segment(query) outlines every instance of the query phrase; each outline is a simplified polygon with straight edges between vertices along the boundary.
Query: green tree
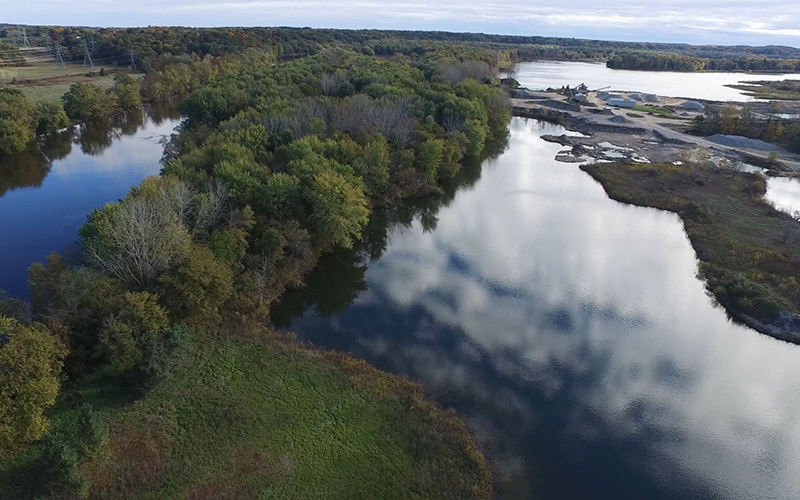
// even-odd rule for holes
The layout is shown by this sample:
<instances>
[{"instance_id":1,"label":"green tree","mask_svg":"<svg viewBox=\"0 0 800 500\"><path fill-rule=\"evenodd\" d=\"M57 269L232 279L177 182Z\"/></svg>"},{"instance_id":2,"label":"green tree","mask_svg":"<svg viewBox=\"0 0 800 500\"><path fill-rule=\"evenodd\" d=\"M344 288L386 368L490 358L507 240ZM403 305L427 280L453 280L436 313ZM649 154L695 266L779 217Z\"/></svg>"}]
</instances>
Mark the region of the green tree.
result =
<instances>
[{"instance_id":1,"label":"green tree","mask_svg":"<svg viewBox=\"0 0 800 500\"><path fill-rule=\"evenodd\" d=\"M117 98L120 108L124 109L128 109L141 106L142 102L139 84L134 78L129 75L123 73L119 73L114 76L114 82L113 91Z\"/></svg>"},{"instance_id":2,"label":"green tree","mask_svg":"<svg viewBox=\"0 0 800 500\"><path fill-rule=\"evenodd\" d=\"M388 183L389 179L390 152L387 140L382 136L378 136L368 142L363 147L363 155L353 162L353 167L356 173L362 177L366 186L368 193L374 196L384 192Z\"/></svg>"},{"instance_id":3,"label":"green tree","mask_svg":"<svg viewBox=\"0 0 800 500\"><path fill-rule=\"evenodd\" d=\"M61 103L53 101L44 101L36 104L35 112L37 125L36 132L39 134L50 134L69 126L70 123Z\"/></svg>"},{"instance_id":4,"label":"green tree","mask_svg":"<svg viewBox=\"0 0 800 500\"><path fill-rule=\"evenodd\" d=\"M15 89L0 88L0 154L11 154L19 152L25 149L28 143L34 139L35 126L35 112L34 108L21 92Z\"/></svg>"},{"instance_id":5,"label":"green tree","mask_svg":"<svg viewBox=\"0 0 800 500\"><path fill-rule=\"evenodd\" d=\"M416 157L417 167L425 176L431 180L435 180L437 175L438 169L442 162L444 153L444 142L440 139L429 139L419 145Z\"/></svg>"},{"instance_id":6,"label":"green tree","mask_svg":"<svg viewBox=\"0 0 800 500\"><path fill-rule=\"evenodd\" d=\"M108 362L112 373L119 375L130 372L142 358L141 340L145 335L150 333L157 334L169 324L166 313L157 301L158 297L148 292L125 292L122 306L116 313L107 319L100 333L98 351Z\"/></svg>"},{"instance_id":7,"label":"green tree","mask_svg":"<svg viewBox=\"0 0 800 500\"><path fill-rule=\"evenodd\" d=\"M202 245L193 244L186 259L174 270L163 275L158 282L168 308L175 317L186 318L197 316L207 317L216 315L219 307L230 297L233 289L233 273L230 267L215 257L211 250Z\"/></svg>"},{"instance_id":8,"label":"green tree","mask_svg":"<svg viewBox=\"0 0 800 500\"><path fill-rule=\"evenodd\" d=\"M15 320L0 316L0 452L13 450L20 445L40 438L47 428L48 423L44 415L45 411L55 403L60 384L59 377L66 350L60 341L41 324L26 326Z\"/></svg>"},{"instance_id":9,"label":"green tree","mask_svg":"<svg viewBox=\"0 0 800 500\"><path fill-rule=\"evenodd\" d=\"M86 120L103 118L114 112L117 108L116 96L111 92L104 91L95 85L90 83L74 83L62 97L64 109L67 115L72 119L84 121Z\"/></svg>"},{"instance_id":10,"label":"green tree","mask_svg":"<svg viewBox=\"0 0 800 500\"><path fill-rule=\"evenodd\" d=\"M297 214L302 191L300 180L295 176L283 173L272 174L261 187L258 197L258 207L270 217L280 220L290 218Z\"/></svg>"},{"instance_id":11,"label":"green tree","mask_svg":"<svg viewBox=\"0 0 800 500\"><path fill-rule=\"evenodd\" d=\"M363 185L358 185L335 171L326 170L314 175L311 185L306 189L306 198L311 207L311 218L315 231L322 241L328 244L351 248L353 243L353 239L359 235L362 228L368 221L369 211Z\"/></svg>"}]
</instances>

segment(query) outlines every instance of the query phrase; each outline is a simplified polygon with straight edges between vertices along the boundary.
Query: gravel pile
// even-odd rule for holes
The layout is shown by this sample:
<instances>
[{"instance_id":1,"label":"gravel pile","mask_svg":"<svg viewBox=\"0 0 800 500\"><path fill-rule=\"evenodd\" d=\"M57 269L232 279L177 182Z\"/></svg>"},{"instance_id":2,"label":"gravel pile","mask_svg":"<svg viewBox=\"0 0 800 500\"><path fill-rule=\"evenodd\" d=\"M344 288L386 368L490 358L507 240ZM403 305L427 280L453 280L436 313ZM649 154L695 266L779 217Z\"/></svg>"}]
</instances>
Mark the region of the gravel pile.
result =
<instances>
[{"instance_id":1,"label":"gravel pile","mask_svg":"<svg viewBox=\"0 0 800 500\"><path fill-rule=\"evenodd\" d=\"M743 137L744 136L716 134L707 138L709 141L726 146L739 148L772 151L778 151L781 149L777 146L760 140Z\"/></svg>"},{"instance_id":2,"label":"gravel pile","mask_svg":"<svg viewBox=\"0 0 800 500\"><path fill-rule=\"evenodd\" d=\"M699 111L704 109L705 108L701 103L694 101L687 101L680 105L681 109L695 110Z\"/></svg>"}]
</instances>

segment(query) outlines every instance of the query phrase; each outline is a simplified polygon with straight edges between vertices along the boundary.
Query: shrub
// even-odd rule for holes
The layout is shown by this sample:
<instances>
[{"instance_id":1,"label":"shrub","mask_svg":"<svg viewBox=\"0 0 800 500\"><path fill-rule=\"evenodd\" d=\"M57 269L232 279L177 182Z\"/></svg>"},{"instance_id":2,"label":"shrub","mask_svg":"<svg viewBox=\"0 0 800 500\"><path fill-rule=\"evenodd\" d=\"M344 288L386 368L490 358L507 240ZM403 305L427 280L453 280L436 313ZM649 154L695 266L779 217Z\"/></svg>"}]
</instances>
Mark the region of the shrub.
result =
<instances>
[{"instance_id":1,"label":"shrub","mask_svg":"<svg viewBox=\"0 0 800 500\"><path fill-rule=\"evenodd\" d=\"M142 352L142 357L136 368L136 377L138 385L143 389L149 389L170 376L183 360L191 341L191 331L184 325L179 325L157 332L150 332L143 336L139 344Z\"/></svg>"}]
</instances>

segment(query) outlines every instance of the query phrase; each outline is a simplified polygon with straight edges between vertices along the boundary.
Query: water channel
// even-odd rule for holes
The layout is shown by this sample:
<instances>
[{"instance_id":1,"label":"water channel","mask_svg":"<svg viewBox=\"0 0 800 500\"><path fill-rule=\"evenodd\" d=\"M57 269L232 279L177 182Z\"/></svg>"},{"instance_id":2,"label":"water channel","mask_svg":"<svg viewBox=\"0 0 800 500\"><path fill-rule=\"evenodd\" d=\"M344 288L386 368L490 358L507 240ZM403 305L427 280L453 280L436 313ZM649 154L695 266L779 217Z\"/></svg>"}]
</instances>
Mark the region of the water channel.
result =
<instances>
[{"instance_id":1,"label":"water channel","mask_svg":"<svg viewBox=\"0 0 800 500\"><path fill-rule=\"evenodd\" d=\"M418 380L441 404L454 408L467 423L493 467L500 498L575 499L735 499L800 498L800 347L774 340L730 321L696 277L697 261L677 216L659 210L628 206L610 200L596 182L573 165L553 161L560 146L540 141L541 134L560 135L564 129L532 120L513 119L506 150L480 167L468 167L459 187L442 199L412 202L392 212L375 215L362 247L326 256L307 281L308 287L287 294L272 316L277 325L316 345L348 352L380 368Z\"/></svg>"},{"instance_id":2,"label":"water channel","mask_svg":"<svg viewBox=\"0 0 800 500\"><path fill-rule=\"evenodd\" d=\"M0 156L0 276L0 288L13 296L27 295L27 269L33 261L43 261L51 251L61 251L77 239L78 228L86 221L87 214L94 208L124 197L130 187L139 184L144 177L158 174L163 150L162 138L169 135L180 122L180 115L175 104L163 103L112 117L106 121L73 127L48 138L39 148L14 156Z\"/></svg>"}]
</instances>

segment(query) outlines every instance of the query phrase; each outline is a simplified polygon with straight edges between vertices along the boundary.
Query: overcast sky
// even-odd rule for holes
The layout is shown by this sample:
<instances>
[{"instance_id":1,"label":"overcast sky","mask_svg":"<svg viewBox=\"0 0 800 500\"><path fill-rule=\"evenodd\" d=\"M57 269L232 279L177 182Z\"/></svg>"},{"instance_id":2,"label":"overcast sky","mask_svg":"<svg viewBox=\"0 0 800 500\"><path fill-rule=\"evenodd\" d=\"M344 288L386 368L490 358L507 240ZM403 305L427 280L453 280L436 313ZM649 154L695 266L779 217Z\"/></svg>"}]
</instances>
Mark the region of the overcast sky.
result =
<instances>
[{"instance_id":1,"label":"overcast sky","mask_svg":"<svg viewBox=\"0 0 800 500\"><path fill-rule=\"evenodd\" d=\"M634 41L668 41L695 43L764 45L777 44L800 47L800 8L796 0L660 0L625 0L570 2L559 0L508 0L503 2L491 0L184 0L44 0L32 2L4 2L0 22L27 24L110 26L180 25L185 26L306 26L317 27L438 30L530 35L542 35Z\"/></svg>"}]
</instances>

